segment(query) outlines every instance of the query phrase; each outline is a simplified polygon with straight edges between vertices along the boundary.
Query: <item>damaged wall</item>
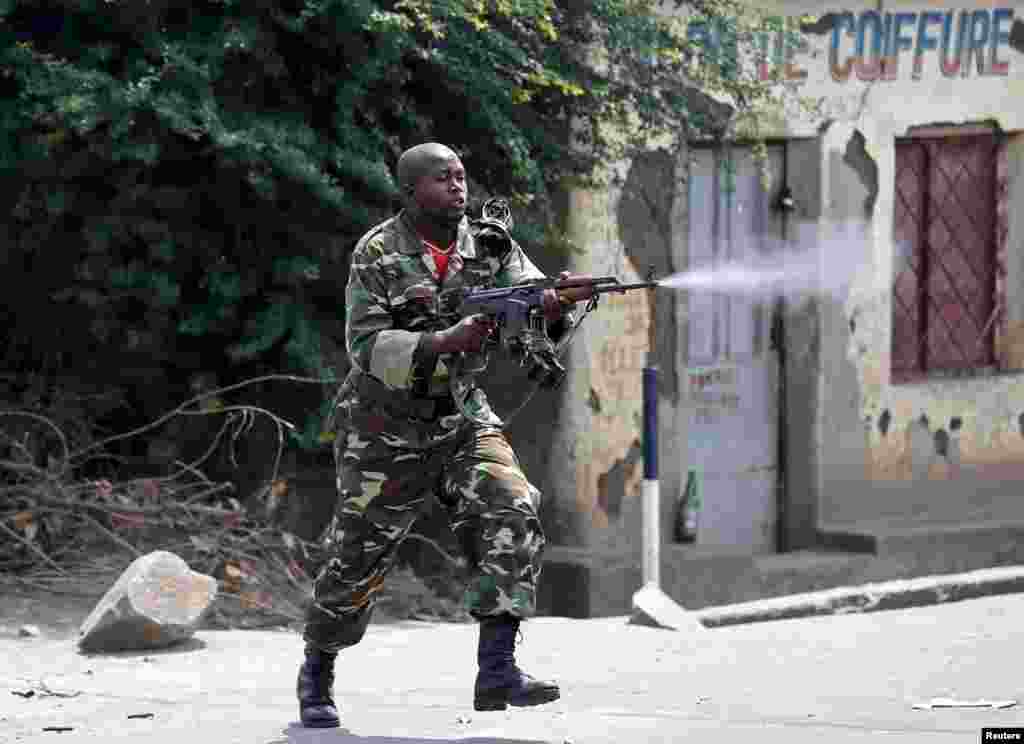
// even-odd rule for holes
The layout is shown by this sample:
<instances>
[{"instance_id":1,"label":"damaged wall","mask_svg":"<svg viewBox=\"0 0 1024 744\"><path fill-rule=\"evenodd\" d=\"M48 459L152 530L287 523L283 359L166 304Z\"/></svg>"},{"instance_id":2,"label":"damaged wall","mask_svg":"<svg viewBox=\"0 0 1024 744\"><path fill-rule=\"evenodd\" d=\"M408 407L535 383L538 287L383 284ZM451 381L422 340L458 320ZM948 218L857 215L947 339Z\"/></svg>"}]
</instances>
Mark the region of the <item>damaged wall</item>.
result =
<instances>
[{"instance_id":1,"label":"damaged wall","mask_svg":"<svg viewBox=\"0 0 1024 744\"><path fill-rule=\"evenodd\" d=\"M625 521L639 492L641 473L639 450L639 424L641 407L640 370L644 365L650 322L648 301L642 292L601 298L598 308L582 323L567 353L567 375L559 418L564 457L553 456L549 470L561 514L572 521L571 540L554 541L564 545L589 548L617 541L607 538L608 530ZM614 275L625 281L638 278L637 270L625 252L614 221L622 189L614 186L603 191L575 189L570 192L566 215L566 231L579 250L570 255L569 271L599 276Z\"/></svg>"},{"instance_id":2,"label":"damaged wall","mask_svg":"<svg viewBox=\"0 0 1024 744\"><path fill-rule=\"evenodd\" d=\"M815 507L819 526L886 519L958 521L1024 514L1014 481L1024 477L1024 375L1014 372L1024 368L1024 216L1005 206L1024 203L1024 113L1024 6L1016 3L978 4L992 20L998 17L1005 39L988 28L984 50L965 49L954 75L955 54L943 55L943 47L914 46L921 26L915 25L897 63L888 62L888 74L872 75L864 58L850 59L852 74L836 76L833 64L849 53L848 26L835 33L827 22L801 58L808 75L801 93L822 97L824 120L790 115L784 135L816 135L822 181L819 194L805 196L820 204L821 219L812 232L827 271L830 251L857 250L860 258L847 283L825 280L826 289L790 321L806 325L803 335L790 330L791 344L820 347L819 409L813 413L818 463L820 473ZM1006 135L1006 156L997 183L1004 209L997 219L1005 305L998 319L997 354L1005 373L894 384L891 375L893 281L901 263L893 241L896 138L919 136L942 126L945 134L968 133L983 124ZM866 12L902 14L932 24L941 38L942 23L924 15L947 12L934 4L866 4L848 6L831 17L849 11L857 24ZM787 15L820 9L798 3L783 3ZM960 8L950 9L953 24L964 18ZM838 37L840 57L832 52ZM789 426L807 426L791 418Z\"/></svg>"},{"instance_id":3,"label":"damaged wall","mask_svg":"<svg viewBox=\"0 0 1024 744\"><path fill-rule=\"evenodd\" d=\"M640 549L642 455L642 370L649 360L659 368L662 450L662 480L678 491L681 465L676 447L682 435L676 431L675 411L679 384L677 307L671 293L636 291L623 295L605 294L594 312L583 324L569 350L569 369L560 418L565 458L554 455L548 465L550 487L559 503L554 544L594 549L604 553L637 554ZM616 277L625 282L642 280L650 270L660 277L675 271L673 220L679 206L679 193L685 205L685 183L680 186L676 155L668 149L655 148L610 171L611 185L603 190L571 190L567 212L567 232L580 250L570 258L570 271ZM666 529L670 528L672 503L665 510Z\"/></svg>"},{"instance_id":4,"label":"damaged wall","mask_svg":"<svg viewBox=\"0 0 1024 744\"><path fill-rule=\"evenodd\" d=\"M848 156L863 135L839 124L824 139L831 190L827 207L833 219L850 218L855 204L869 203L876 170L886 188L880 189L873 209L867 211L864 265L842 304L826 303L823 312L823 336L831 348L823 349L824 425L820 442L825 486L819 515L823 524L901 517L939 520L986 519L1023 513L1011 481L1024 477L1024 439L1019 422L1024 403L1024 377L1015 374L927 380L911 384L893 384L891 377L892 287L899 264L892 238L895 154L892 140L915 127L909 122L905 128L877 130L866 142L877 154L870 162ZM1021 291L1020 250L1024 236L1015 217L1007 226L1002 252L1007 268L1005 332L1000 335L1000 354L1009 367L1019 369ZM1013 137L1007 162L1013 164L1001 181L1008 204L1024 196L1020 174L1020 137ZM864 481L872 483L871 498L865 498Z\"/></svg>"},{"instance_id":5,"label":"damaged wall","mask_svg":"<svg viewBox=\"0 0 1024 744\"><path fill-rule=\"evenodd\" d=\"M977 513L1003 502L998 481L1024 469L1024 378L1011 375L893 385L891 380L894 184L895 141L923 126L991 124L1008 133L1024 130L1024 90L1024 4L1007 2L975 4L988 18L984 50L966 46L957 68L955 47L943 47L943 23L974 23L973 7L865 2L837 7L812 29L808 46L787 53L793 82L822 105L814 116L782 107L766 119L777 127L763 133L787 139L788 181L797 203L786 237L799 250L817 250L826 291L788 303L785 318L787 369L785 525L790 549L811 546L818 526L904 515L961 518L966 510ZM670 534L673 503L682 482L686 414L678 403L679 374L685 369L685 316L670 293L660 293L653 307L642 294L606 298L573 344L557 445L548 465L550 487L560 517L557 543L614 550L639 550L640 372L652 340L661 370L661 467L664 534ZM638 279L652 266L658 274L681 270L687 263L686 169L672 149L653 149L632 163L616 166L617 185L605 190L570 190L566 229L583 251L570 260L573 271ZM998 352L1012 367L1024 367L1024 214L1010 209L1006 215L1006 304ZM1024 143L1009 138L1005 185L1008 203L1024 203ZM898 28L895 46L873 49L872 33L888 28L888 17ZM817 3L779 2L783 15L823 12ZM854 57L859 32L865 31L865 54Z\"/></svg>"}]
</instances>

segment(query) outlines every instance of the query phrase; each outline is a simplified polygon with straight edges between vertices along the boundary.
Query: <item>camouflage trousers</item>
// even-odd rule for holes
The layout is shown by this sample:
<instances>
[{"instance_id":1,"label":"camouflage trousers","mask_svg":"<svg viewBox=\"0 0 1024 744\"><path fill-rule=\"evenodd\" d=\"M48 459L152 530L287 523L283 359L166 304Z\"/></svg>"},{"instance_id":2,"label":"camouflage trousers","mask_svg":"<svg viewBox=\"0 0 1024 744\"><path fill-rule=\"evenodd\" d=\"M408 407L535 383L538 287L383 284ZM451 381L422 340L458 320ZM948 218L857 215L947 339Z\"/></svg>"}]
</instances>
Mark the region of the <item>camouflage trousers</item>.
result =
<instances>
[{"instance_id":1,"label":"camouflage trousers","mask_svg":"<svg viewBox=\"0 0 1024 744\"><path fill-rule=\"evenodd\" d=\"M325 537L329 541L328 558L315 580L313 601L307 613L304 640L328 653L358 643L364 634L380 590L396 556L397 548L423 510L425 493L432 488L449 516L450 524L473 571L465 596L466 609L477 618L508 613L521 619L534 614L536 588L545 540L538 516L540 493L524 476L515 453L499 429L471 427L452 442L425 449L408 449L387 444L379 438L361 439L359 448L345 447L345 436L338 436L336 451L338 500L333 521Z\"/></svg>"}]
</instances>

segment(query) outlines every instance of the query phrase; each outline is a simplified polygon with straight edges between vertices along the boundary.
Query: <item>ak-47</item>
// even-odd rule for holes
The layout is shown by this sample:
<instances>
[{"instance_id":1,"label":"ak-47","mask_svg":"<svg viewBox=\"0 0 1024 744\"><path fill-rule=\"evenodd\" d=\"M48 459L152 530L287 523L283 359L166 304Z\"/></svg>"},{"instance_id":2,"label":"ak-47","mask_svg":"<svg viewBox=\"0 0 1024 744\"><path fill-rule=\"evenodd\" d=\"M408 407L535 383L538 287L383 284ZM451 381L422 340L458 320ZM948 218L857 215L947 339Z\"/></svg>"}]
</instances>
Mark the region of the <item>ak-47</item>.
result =
<instances>
[{"instance_id":1,"label":"ak-47","mask_svg":"<svg viewBox=\"0 0 1024 744\"><path fill-rule=\"evenodd\" d=\"M502 288L482 289L464 289L444 298L441 303L443 314L460 318L481 314L492 320L495 329L482 350L476 353L458 353L450 362L449 385L455 404L463 416L480 424L505 425L500 419L484 420L473 415L466 403L475 390L475 377L486 369L492 349L502 347L524 367L529 367L528 378L540 387L553 388L560 384L566 372L559 358L585 316L597 306L600 295L612 292L623 293L631 290L655 288L658 284L650 274L647 281L625 284L614 277L542 279ZM510 206L503 198L490 198L482 205L480 218L470 221L471 231L479 243L495 247L499 255L512 247L510 232L513 222ZM587 304L584 310L554 342L549 336L543 301L545 290L563 291L571 303L583 294ZM590 292L574 293L569 290L587 288ZM528 397L515 411L521 410L528 401Z\"/></svg>"},{"instance_id":2,"label":"ak-47","mask_svg":"<svg viewBox=\"0 0 1024 744\"><path fill-rule=\"evenodd\" d=\"M614 292L622 294L632 290L653 289L659 285L655 280L622 284L617 278L608 276L593 278L541 279L504 288L480 289L464 289L457 295L455 311L460 318L479 314L488 317L496 328L480 353L463 353L455 365L452 381L453 397L463 414L469 416L464 407L465 396L472 386L472 377L486 370L491 350L502 347L524 367L529 367L528 379L548 389L559 386L567 372L559 359L560 352L568 343L586 314L596 308L600 295ZM545 290L570 290L579 288L591 289L585 310L555 343L549 336L543 300Z\"/></svg>"},{"instance_id":3,"label":"ak-47","mask_svg":"<svg viewBox=\"0 0 1024 744\"><path fill-rule=\"evenodd\" d=\"M585 314L595 308L600 295L612 292L623 293L631 290L655 288L658 282L648 281L624 284L614 277L599 277L584 279L543 279L504 288L463 290L457 310L460 317L482 314L494 322L495 330L487 344L491 349L502 346L525 366L533 363L528 377L548 388L556 387L563 379L566 370L557 359L556 348L549 337L543 302L544 291L551 289L557 291L581 288L592 290Z\"/></svg>"}]
</instances>

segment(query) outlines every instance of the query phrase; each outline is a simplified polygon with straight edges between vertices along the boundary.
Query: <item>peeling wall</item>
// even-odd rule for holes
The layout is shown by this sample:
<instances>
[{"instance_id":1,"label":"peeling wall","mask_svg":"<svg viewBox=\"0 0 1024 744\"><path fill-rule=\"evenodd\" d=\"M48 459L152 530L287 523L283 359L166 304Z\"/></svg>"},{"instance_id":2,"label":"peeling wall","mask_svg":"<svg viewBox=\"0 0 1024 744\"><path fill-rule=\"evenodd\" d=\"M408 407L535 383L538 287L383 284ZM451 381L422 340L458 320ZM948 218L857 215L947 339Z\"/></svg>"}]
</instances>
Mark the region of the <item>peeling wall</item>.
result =
<instances>
[{"instance_id":1,"label":"peeling wall","mask_svg":"<svg viewBox=\"0 0 1024 744\"><path fill-rule=\"evenodd\" d=\"M781 111L782 116L765 120L777 122L779 136L815 136L823 120L853 123L871 140L868 130L898 132L916 124L940 122L994 121L1007 131L1024 128L1024 107L1010 104L1024 95L1024 3L1007 0L968 3L938 2L848 2L837 8L810 2L782 2L773 3L781 14L794 17L804 12L823 15L816 34L809 34L807 48L793 52L793 64L807 73L799 85L800 94L821 100L820 111L813 115L801 115L794 109ZM1007 43L997 45L997 61L1008 63L1005 75L993 71L990 43L953 75L940 71L942 21L928 32L935 45L922 51L919 72L916 68L918 23L903 27L902 38L911 42L903 45L897 61L874 80L862 80L857 72L858 59L853 58L855 39L846 33L846 27L839 29L840 55L832 60L833 23L841 13L852 13L856 18L866 11L874 11L884 18L885 14L911 14L955 12L954 22L958 22L960 13L974 8L991 13L996 9L1012 11L1013 24L1000 30L1010 34ZM833 76L832 64L850 61L855 72L839 83Z\"/></svg>"},{"instance_id":2,"label":"peeling wall","mask_svg":"<svg viewBox=\"0 0 1024 744\"><path fill-rule=\"evenodd\" d=\"M1005 237L1003 241L1003 249L1007 280L1005 324L1001 328L998 350L1005 367L1015 369L1024 369L1024 250L1021 242L1024 238L1024 210L1010 207L1005 215ZM1005 203L1009 205L1024 205L1024 137L1019 134L1010 138L1006 145L1006 172L1003 179L1006 190ZM1024 24L1022 24L1022 36L1024 36Z\"/></svg>"},{"instance_id":3,"label":"peeling wall","mask_svg":"<svg viewBox=\"0 0 1024 744\"><path fill-rule=\"evenodd\" d=\"M822 349L826 424L820 445L826 483L820 515L824 523L865 520L901 514L942 520L962 517L957 504L990 518L1016 507L994 489L986 489L988 501L966 499L964 492L982 480L995 484L1024 477L1024 443L1020 416L1024 409L1024 376L1011 372L997 376L931 380L914 384L892 384L890 373L893 280L896 262L891 237L894 195L891 186L881 190L866 230L864 266L841 307L826 304L825 333L829 349ZM1016 217L1007 229L1006 332L1001 336L1000 356L1020 369L1022 280L1020 257L1024 234ZM824 139L832 190L827 205L834 218L844 217L842 205L859 204L864 196L862 168L839 156L840 148L848 152L847 132L840 127ZM1008 203L1020 203L1024 197L1019 136L1014 139L1006 182ZM882 184L892 184L895 161L892 138L875 138L875 160ZM858 484L866 481L880 488L866 492ZM1015 489L1014 483L1005 482L1005 489Z\"/></svg>"},{"instance_id":4,"label":"peeling wall","mask_svg":"<svg viewBox=\"0 0 1024 744\"><path fill-rule=\"evenodd\" d=\"M1024 137L1024 88L1024 3L1000 2L995 6L1015 9L1009 44L999 52L1008 60L1007 73L952 77L941 72L935 52L924 56L917 76L912 51L904 51L896 74L867 82L854 73L841 83L831 75L829 49L836 13L867 10L886 13L961 11L953 4L852 2L824 19L794 63L806 73L800 93L821 99L820 116L779 109L767 134L787 138L788 183L797 202L786 236L798 251L817 250L822 278L829 291L788 304L785 311L786 369L786 529L791 549L813 546L818 527L882 519L963 520L1024 510L1013 481L1024 476L1024 375L1015 374L895 385L891 382L892 288L896 258L893 243L895 141L927 126L993 123L1009 134L1005 183L1008 204L1024 204ZM570 375L559 403L559 436L546 470L559 518L558 543L608 550L640 550L640 372L651 346L662 375L660 414L663 534L670 534L673 503L683 480L686 425L679 401L679 376L685 368L685 312L669 293L659 293L653 304L643 294L607 298L583 327L570 352ZM636 279L652 267L661 275L688 265L685 158L670 148L654 148L634 162L613 166L617 185L603 190L571 190L565 228L583 251L571 258L571 270ZM999 329L998 356L1011 368L1024 370L1024 209L1008 209L1004 245L1006 307ZM782 13L823 12L815 3L778 2ZM856 259L854 268L833 259L838 246Z\"/></svg>"},{"instance_id":5,"label":"peeling wall","mask_svg":"<svg viewBox=\"0 0 1024 744\"><path fill-rule=\"evenodd\" d=\"M560 419L563 458L555 454L546 465L547 483L558 506L549 513L556 544L590 548L609 553L637 553L640 549L641 502L642 370L648 363L658 366L662 449L661 479L667 494L674 494L681 483L677 407L679 392L679 309L672 293L637 291L622 295L603 295L596 310L585 320L568 352L569 372L562 397ZM680 181L679 156L668 148L654 147L634 160L609 169L610 186L600 190L571 190L567 212L567 232L580 250L570 258L570 270L599 276L612 275L625 282L641 280L650 270L660 277L677 270L679 200L685 204L685 180ZM665 529L670 529L673 505L667 497Z\"/></svg>"},{"instance_id":6,"label":"peeling wall","mask_svg":"<svg viewBox=\"0 0 1024 744\"><path fill-rule=\"evenodd\" d=\"M808 222L823 253L822 265L827 268L830 239L838 229L862 231L860 264L840 293L823 293L812 310L807 334L790 342L820 345L820 404L816 420L820 489L816 503L818 525L878 520L942 520L985 519L1024 513L1024 499L1017 498L1017 479L1024 478L1024 375L1013 372L1024 368L1024 219L1018 208L1005 210L1001 252L1006 305L998 330L997 353L1007 373L894 385L891 380L892 286L899 259L893 245L895 141L940 125L952 130L992 122L1008 135L1006 169L999 177L1007 205L1024 204L1024 136L1024 106L1023 5L996 3L1014 9L1018 19L1012 28L1008 75L949 77L940 73L937 59L925 58L921 79L900 75L895 80L863 82L852 76L842 85L832 80L826 65L808 63L809 76L802 93L825 96L826 122L790 116L785 129L788 134L817 134L822 181L820 194L821 220ZM933 4L899 4L899 12L936 11ZM885 3L848 7L856 13L858 7L893 10ZM785 3L787 14L801 9L798 3ZM824 53L825 34L816 50Z\"/></svg>"},{"instance_id":7,"label":"peeling wall","mask_svg":"<svg viewBox=\"0 0 1024 744\"><path fill-rule=\"evenodd\" d=\"M560 451L568 457L553 456L547 468L560 515L573 523L559 530L560 544L606 550L640 550L632 534L639 534L639 486L642 475L640 448L642 399L641 376L653 331L651 317L655 309L646 292L603 296L596 310L583 322L567 353L569 373L562 393ZM658 179L660 170L647 162L638 167L645 175L631 174L627 163L615 175L617 184L603 190L571 190L565 229L580 250L570 257L569 270L598 276L613 275L626 282L639 280L648 263L638 266L636 258L664 251L664 220L638 214L639 207L648 208L643 198L659 194L646 188L650 179ZM618 222L623 211L628 214L632 229L627 248Z\"/></svg>"},{"instance_id":8,"label":"peeling wall","mask_svg":"<svg viewBox=\"0 0 1024 744\"><path fill-rule=\"evenodd\" d=\"M651 326L648 302L644 294L636 294L603 298L595 316L588 319L603 332L592 367L588 405L591 423L586 435L591 439L589 461L580 465L581 480L578 502L588 510L592 529L592 543L608 547L622 547L620 526L639 501L642 466L640 433L638 425L642 402L641 371L645 363Z\"/></svg>"}]
</instances>

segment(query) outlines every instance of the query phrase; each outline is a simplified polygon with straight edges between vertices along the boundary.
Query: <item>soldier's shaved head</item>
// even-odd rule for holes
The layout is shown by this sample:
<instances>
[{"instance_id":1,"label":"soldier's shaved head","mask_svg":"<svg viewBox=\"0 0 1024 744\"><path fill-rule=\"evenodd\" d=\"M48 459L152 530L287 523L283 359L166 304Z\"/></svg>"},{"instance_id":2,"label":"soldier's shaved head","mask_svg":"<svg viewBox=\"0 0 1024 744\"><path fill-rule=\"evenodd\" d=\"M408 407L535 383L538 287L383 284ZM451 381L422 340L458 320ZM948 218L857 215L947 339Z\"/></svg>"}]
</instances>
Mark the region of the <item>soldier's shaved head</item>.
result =
<instances>
[{"instance_id":1,"label":"soldier's shaved head","mask_svg":"<svg viewBox=\"0 0 1024 744\"><path fill-rule=\"evenodd\" d=\"M445 246L454 238L454 232L465 215L468 198L467 178L464 167L457 153L445 145L435 142L428 142L410 148L401 154L397 166L397 176L406 215L416 224L420 234L431 240L441 240Z\"/></svg>"},{"instance_id":2,"label":"soldier's shaved head","mask_svg":"<svg viewBox=\"0 0 1024 744\"><path fill-rule=\"evenodd\" d=\"M421 177L439 164L446 163L452 160L459 160L458 155L448 147L442 144L433 142L417 145L404 151L399 158L397 166L397 175L400 189L404 195L408 195L409 189L414 187Z\"/></svg>"}]
</instances>

